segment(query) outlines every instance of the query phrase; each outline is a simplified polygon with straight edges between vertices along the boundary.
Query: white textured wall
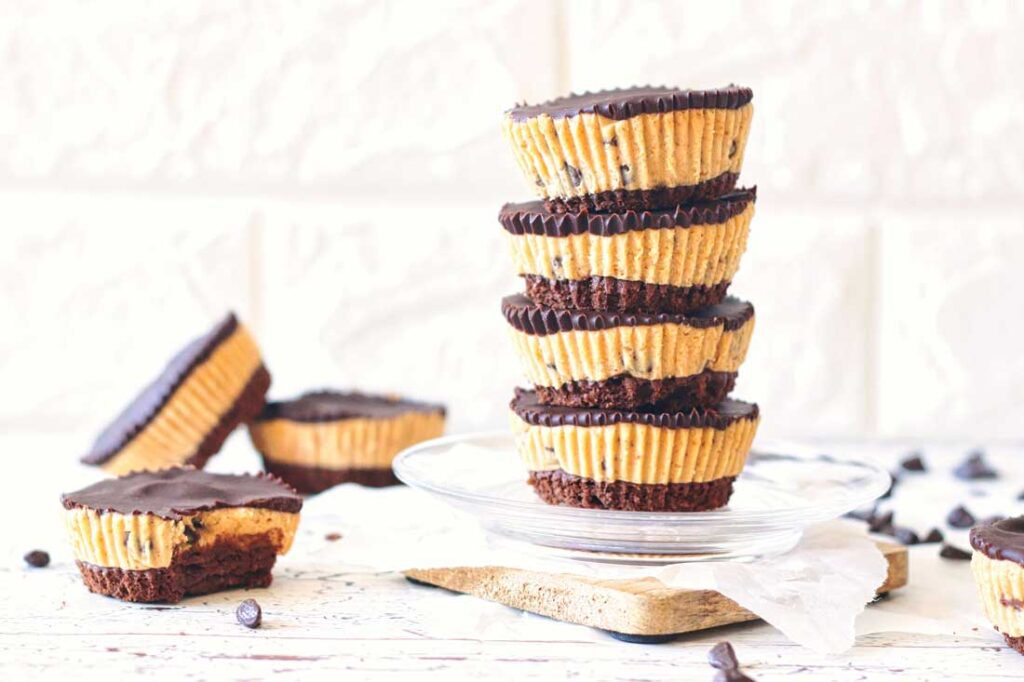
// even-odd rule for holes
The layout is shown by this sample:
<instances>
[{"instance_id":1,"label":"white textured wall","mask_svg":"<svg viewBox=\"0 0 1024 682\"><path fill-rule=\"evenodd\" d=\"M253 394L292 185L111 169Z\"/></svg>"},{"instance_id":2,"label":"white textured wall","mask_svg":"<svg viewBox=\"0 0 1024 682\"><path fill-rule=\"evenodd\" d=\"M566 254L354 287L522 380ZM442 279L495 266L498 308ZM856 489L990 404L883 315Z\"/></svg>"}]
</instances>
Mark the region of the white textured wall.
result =
<instances>
[{"instance_id":1,"label":"white textured wall","mask_svg":"<svg viewBox=\"0 0 1024 682\"><path fill-rule=\"evenodd\" d=\"M707 87L733 81L753 86L757 111L742 181L760 188L749 252L733 290L756 304L760 322L737 393L762 403L768 435L1024 438L1024 78L1024 6L1016 3L645 2L631 1L304 2L46 3L1 0L0 22L0 429L52 428L89 436L181 343L231 306L256 329L280 396L321 384L386 389L449 402L454 430L500 426L518 372L506 341L497 299L515 287L495 213L502 202L528 196L497 131L500 112L518 100L548 98L568 91L649 82Z\"/></svg>"}]
</instances>

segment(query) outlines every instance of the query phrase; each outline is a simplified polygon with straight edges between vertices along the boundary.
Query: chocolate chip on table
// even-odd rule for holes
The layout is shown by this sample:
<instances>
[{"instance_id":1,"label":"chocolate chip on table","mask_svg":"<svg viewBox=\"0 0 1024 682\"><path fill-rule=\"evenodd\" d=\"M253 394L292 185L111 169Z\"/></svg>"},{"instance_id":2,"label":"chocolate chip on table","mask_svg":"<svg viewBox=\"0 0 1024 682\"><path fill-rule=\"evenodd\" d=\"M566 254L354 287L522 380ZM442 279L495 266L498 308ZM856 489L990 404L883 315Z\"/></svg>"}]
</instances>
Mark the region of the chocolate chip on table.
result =
<instances>
[{"instance_id":1,"label":"chocolate chip on table","mask_svg":"<svg viewBox=\"0 0 1024 682\"><path fill-rule=\"evenodd\" d=\"M24 555L23 560L29 565L36 568L42 568L48 566L50 562L50 557L47 552L40 550L33 550Z\"/></svg>"},{"instance_id":2,"label":"chocolate chip on table","mask_svg":"<svg viewBox=\"0 0 1024 682\"><path fill-rule=\"evenodd\" d=\"M239 623L251 629L259 628L262 621L262 613L260 605L253 599L246 599L240 603L236 610L236 618Z\"/></svg>"},{"instance_id":3,"label":"chocolate chip on table","mask_svg":"<svg viewBox=\"0 0 1024 682\"><path fill-rule=\"evenodd\" d=\"M971 560L971 553L957 547L947 544L943 544L939 554L943 558L955 560Z\"/></svg>"},{"instance_id":4,"label":"chocolate chip on table","mask_svg":"<svg viewBox=\"0 0 1024 682\"><path fill-rule=\"evenodd\" d=\"M969 528L975 525L976 521L975 517L964 507L961 505L950 511L946 518L948 525L955 528Z\"/></svg>"},{"instance_id":5,"label":"chocolate chip on table","mask_svg":"<svg viewBox=\"0 0 1024 682\"><path fill-rule=\"evenodd\" d=\"M916 532L911 529L903 527L893 528L892 536L902 544L905 545L914 545L919 544L920 540Z\"/></svg>"},{"instance_id":6,"label":"chocolate chip on table","mask_svg":"<svg viewBox=\"0 0 1024 682\"><path fill-rule=\"evenodd\" d=\"M922 544L926 544L937 543L943 542L944 536L941 531L937 528L933 528L921 541Z\"/></svg>"},{"instance_id":7,"label":"chocolate chip on table","mask_svg":"<svg viewBox=\"0 0 1024 682\"><path fill-rule=\"evenodd\" d=\"M874 516L869 522L869 532L878 533L888 534L892 531L894 515L892 511L882 514Z\"/></svg>"},{"instance_id":8,"label":"chocolate chip on table","mask_svg":"<svg viewBox=\"0 0 1024 682\"><path fill-rule=\"evenodd\" d=\"M927 470L921 454L917 452L912 452L900 462L901 468L906 471L917 472L923 472Z\"/></svg>"},{"instance_id":9,"label":"chocolate chip on table","mask_svg":"<svg viewBox=\"0 0 1024 682\"><path fill-rule=\"evenodd\" d=\"M342 538L342 534L337 532L330 532L325 535L325 539L328 541L333 542L340 540Z\"/></svg>"},{"instance_id":10,"label":"chocolate chip on table","mask_svg":"<svg viewBox=\"0 0 1024 682\"><path fill-rule=\"evenodd\" d=\"M970 453L963 463L957 466L954 470L954 475L958 478L966 480L994 479L998 477L998 473L984 460L984 453L980 450L975 450Z\"/></svg>"},{"instance_id":11,"label":"chocolate chip on table","mask_svg":"<svg viewBox=\"0 0 1024 682\"><path fill-rule=\"evenodd\" d=\"M753 678L746 675L737 669L719 670L713 679L716 682L754 682Z\"/></svg>"},{"instance_id":12,"label":"chocolate chip on table","mask_svg":"<svg viewBox=\"0 0 1024 682\"><path fill-rule=\"evenodd\" d=\"M735 669L740 667L733 646L728 642L719 642L709 651L707 656L709 664L713 667L720 670Z\"/></svg>"}]
</instances>

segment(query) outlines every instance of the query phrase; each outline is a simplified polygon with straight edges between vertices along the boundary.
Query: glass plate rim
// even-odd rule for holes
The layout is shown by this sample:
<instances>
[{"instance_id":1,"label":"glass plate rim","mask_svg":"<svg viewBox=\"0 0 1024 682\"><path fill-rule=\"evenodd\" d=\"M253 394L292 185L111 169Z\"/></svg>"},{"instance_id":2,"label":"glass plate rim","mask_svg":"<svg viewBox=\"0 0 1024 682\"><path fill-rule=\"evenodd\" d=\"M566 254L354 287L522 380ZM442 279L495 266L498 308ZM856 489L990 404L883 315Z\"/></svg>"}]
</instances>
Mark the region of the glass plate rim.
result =
<instances>
[{"instance_id":1,"label":"glass plate rim","mask_svg":"<svg viewBox=\"0 0 1024 682\"><path fill-rule=\"evenodd\" d=\"M638 522L654 521L701 525L723 521L734 527L746 523L757 525L766 523L799 522L807 523L808 517L833 518L878 499L888 488L892 482L891 474L881 467L870 462L827 455L809 456L760 451L756 446L750 452L757 456L834 463L858 467L875 478L866 484L864 494L857 497L857 502L819 503L788 507L784 509L746 510L741 511L726 509L691 512L652 512L594 509L549 505L539 508L536 502L506 499L492 495L470 492L439 486L411 476L405 466L407 460L425 450L461 444L472 444L478 440L502 438L514 441L514 435L509 431L496 429L448 435L420 442L403 450L393 461L394 474L406 485L446 498L470 504L501 508L505 511L534 516L542 509L544 513L556 517L593 520L597 519L614 524L634 524Z\"/></svg>"}]
</instances>

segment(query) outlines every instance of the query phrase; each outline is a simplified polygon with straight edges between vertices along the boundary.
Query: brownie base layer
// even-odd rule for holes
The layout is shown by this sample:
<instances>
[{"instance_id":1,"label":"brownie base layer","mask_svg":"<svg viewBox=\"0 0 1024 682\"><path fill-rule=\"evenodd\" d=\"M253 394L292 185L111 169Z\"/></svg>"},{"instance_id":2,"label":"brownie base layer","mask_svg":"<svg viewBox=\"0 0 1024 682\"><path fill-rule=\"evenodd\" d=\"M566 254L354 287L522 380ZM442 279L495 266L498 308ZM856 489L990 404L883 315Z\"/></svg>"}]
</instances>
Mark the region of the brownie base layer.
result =
<instances>
[{"instance_id":1,"label":"brownie base layer","mask_svg":"<svg viewBox=\"0 0 1024 682\"><path fill-rule=\"evenodd\" d=\"M1024 636L1015 637L1002 633L1004 638L1004 639L1009 646L1020 654L1024 655Z\"/></svg>"},{"instance_id":2,"label":"brownie base layer","mask_svg":"<svg viewBox=\"0 0 1024 682\"><path fill-rule=\"evenodd\" d=\"M272 571L276 558L276 551L268 536L260 536L240 542L226 540L202 549L189 551L174 559L171 566L164 568L136 570L97 566L80 561L76 561L86 587L92 592L132 602L177 602L189 595L200 595L228 589L266 587L272 583Z\"/></svg>"},{"instance_id":3,"label":"brownie base layer","mask_svg":"<svg viewBox=\"0 0 1024 682\"><path fill-rule=\"evenodd\" d=\"M701 285L681 287L597 276L582 280L551 280L538 275L524 275L527 296L536 303L555 309L686 314L702 308L721 303L725 298L730 282L725 281L711 285Z\"/></svg>"},{"instance_id":4,"label":"brownie base layer","mask_svg":"<svg viewBox=\"0 0 1024 682\"><path fill-rule=\"evenodd\" d=\"M383 487L402 484L390 468L353 468L337 469L289 464L273 461L264 456L264 470L275 475L303 494L315 494L340 484L350 482L369 487Z\"/></svg>"},{"instance_id":5,"label":"brownie base layer","mask_svg":"<svg viewBox=\"0 0 1024 682\"><path fill-rule=\"evenodd\" d=\"M253 374L232 406L221 418L217 424L204 438L193 455L184 463L201 469L213 455L219 451L227 438L239 425L255 419L261 412L265 403L265 397L271 382L271 377L266 367L261 364Z\"/></svg>"},{"instance_id":6,"label":"brownie base layer","mask_svg":"<svg viewBox=\"0 0 1024 682\"><path fill-rule=\"evenodd\" d=\"M697 200L716 199L732 191L738 179L738 173L727 172L714 178L694 185L636 190L628 190L620 189L574 197L549 198L544 200L545 209L553 213L577 213L585 211L601 211L618 212L633 210L646 210L671 208Z\"/></svg>"},{"instance_id":7,"label":"brownie base layer","mask_svg":"<svg viewBox=\"0 0 1024 682\"><path fill-rule=\"evenodd\" d=\"M597 481L576 476L560 470L546 471L530 471L528 481L540 498L548 504L578 507L630 511L702 511L720 508L727 503L732 493L735 477L727 477L706 482L663 484L640 484L623 481Z\"/></svg>"},{"instance_id":8,"label":"brownie base layer","mask_svg":"<svg viewBox=\"0 0 1024 682\"><path fill-rule=\"evenodd\" d=\"M540 404L574 407L586 407L631 409L657 405L660 410L670 411L713 406L723 401L735 386L736 373L707 371L695 376L657 380L649 380L623 375L600 381L575 381L556 388L534 386Z\"/></svg>"}]
</instances>

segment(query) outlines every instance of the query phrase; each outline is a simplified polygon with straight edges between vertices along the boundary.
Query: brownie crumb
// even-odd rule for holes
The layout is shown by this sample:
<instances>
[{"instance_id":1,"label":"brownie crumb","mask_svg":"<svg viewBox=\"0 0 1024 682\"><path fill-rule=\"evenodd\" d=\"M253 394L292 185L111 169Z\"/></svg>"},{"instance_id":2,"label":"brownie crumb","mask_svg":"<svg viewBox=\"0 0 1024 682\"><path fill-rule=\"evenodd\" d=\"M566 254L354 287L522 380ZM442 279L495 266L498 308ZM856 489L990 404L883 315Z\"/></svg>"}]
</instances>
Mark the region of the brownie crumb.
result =
<instances>
[{"instance_id":1,"label":"brownie crumb","mask_svg":"<svg viewBox=\"0 0 1024 682\"><path fill-rule=\"evenodd\" d=\"M943 542L944 536L942 532L937 528L932 528L931 530L925 537L921 542L924 544L939 543Z\"/></svg>"},{"instance_id":2,"label":"brownie crumb","mask_svg":"<svg viewBox=\"0 0 1024 682\"><path fill-rule=\"evenodd\" d=\"M915 472L923 472L927 470L921 454L917 452L912 452L900 462L901 468L906 471Z\"/></svg>"},{"instance_id":3,"label":"brownie crumb","mask_svg":"<svg viewBox=\"0 0 1024 682\"><path fill-rule=\"evenodd\" d=\"M256 600L252 599L246 599L240 603L236 610L236 618L238 622L248 628L252 629L259 628L262 622L262 611L260 606Z\"/></svg>"},{"instance_id":4,"label":"brownie crumb","mask_svg":"<svg viewBox=\"0 0 1024 682\"><path fill-rule=\"evenodd\" d=\"M998 473L985 461L983 451L979 450L975 450L969 454L966 460L954 469L954 475L958 478L965 480L971 480L994 479L998 477Z\"/></svg>"},{"instance_id":5,"label":"brownie crumb","mask_svg":"<svg viewBox=\"0 0 1024 682\"><path fill-rule=\"evenodd\" d=\"M940 557L955 560L971 560L971 553L957 547L944 543L939 553Z\"/></svg>"},{"instance_id":6,"label":"brownie crumb","mask_svg":"<svg viewBox=\"0 0 1024 682\"><path fill-rule=\"evenodd\" d=\"M40 550L33 550L24 555L23 560L29 565L36 568L42 568L48 566L50 562L50 557L47 552Z\"/></svg>"},{"instance_id":7,"label":"brownie crumb","mask_svg":"<svg viewBox=\"0 0 1024 682\"><path fill-rule=\"evenodd\" d=\"M964 506L959 505L948 513L946 520L951 527L960 529L969 528L975 525L976 519Z\"/></svg>"}]
</instances>

